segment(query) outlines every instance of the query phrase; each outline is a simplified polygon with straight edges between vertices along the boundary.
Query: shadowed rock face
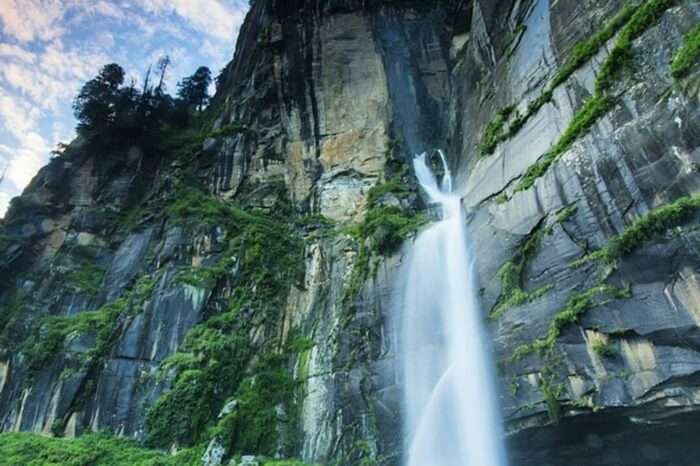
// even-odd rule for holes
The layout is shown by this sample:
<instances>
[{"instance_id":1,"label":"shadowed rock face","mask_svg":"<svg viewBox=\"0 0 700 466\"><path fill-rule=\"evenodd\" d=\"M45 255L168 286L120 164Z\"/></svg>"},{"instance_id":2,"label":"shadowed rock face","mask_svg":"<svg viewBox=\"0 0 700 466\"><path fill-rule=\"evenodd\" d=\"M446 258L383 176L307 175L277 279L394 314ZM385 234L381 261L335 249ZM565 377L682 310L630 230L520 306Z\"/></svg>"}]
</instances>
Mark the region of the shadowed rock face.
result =
<instances>
[{"instance_id":1,"label":"shadowed rock face","mask_svg":"<svg viewBox=\"0 0 700 466\"><path fill-rule=\"evenodd\" d=\"M256 354L280 352L301 335L310 347L284 358L284 368L298 383L292 401L279 407L278 442L270 451L322 464L399 464L401 455L400 378L394 363L396 335L388 304L402 252L363 248L387 235L381 228L365 239L343 234L379 207L423 208L402 165L413 153L444 147L464 192L468 226L477 245L477 266L485 315L508 295L498 272L510 261L520 264L517 280L523 293L543 292L509 306L490 323L500 364L499 385L513 465L688 465L698 456L693 436L700 392L700 298L697 214L656 234L610 264L574 261L606 245L612 237L652 210L698 191L700 147L699 80L697 66L683 80L673 80L668 67L686 32L700 20L698 3L678 0L642 29L631 43L629 61L606 92L613 103L568 145L531 185L518 189L527 170L552 148L578 119L618 38L613 34L551 91L551 98L534 111L527 110L572 55L576 44L596 34L622 8L622 1L368 1L256 0L242 29L234 58L224 71L205 137L187 161L141 147L99 148L85 140L74 140L66 154L44 167L4 218L0 239L0 276L3 335L0 341L0 428L71 435L106 428L137 439L148 439L147 409L171 390L178 374L158 369L182 345L189 330L226 310L233 295L257 293L240 280L243 253L230 254L227 217L190 222L172 215L179 179L184 171L219 202L279 218L304 242L298 276L279 287L274 315L242 309L246 345ZM76 316L120 302L106 333L80 327L48 355L31 360L30 344L48 338L42 324L48 316ZM594 297L546 350L512 358L518 348L546 337L554 317L600 283L629 292ZM519 115L529 116L485 157L478 152L490 122L511 105L505 128ZM182 280L183 270L215 268L224 258L228 266L215 280ZM387 180L404 182L409 193L389 191L369 202L370 189ZM240 371L255 375L260 362L252 355ZM226 393L214 411L232 408ZM338 228L324 227L320 214ZM234 443L223 456L239 453ZM73 272L88 269L94 279ZM232 126L246 130L214 132Z\"/></svg>"}]
</instances>

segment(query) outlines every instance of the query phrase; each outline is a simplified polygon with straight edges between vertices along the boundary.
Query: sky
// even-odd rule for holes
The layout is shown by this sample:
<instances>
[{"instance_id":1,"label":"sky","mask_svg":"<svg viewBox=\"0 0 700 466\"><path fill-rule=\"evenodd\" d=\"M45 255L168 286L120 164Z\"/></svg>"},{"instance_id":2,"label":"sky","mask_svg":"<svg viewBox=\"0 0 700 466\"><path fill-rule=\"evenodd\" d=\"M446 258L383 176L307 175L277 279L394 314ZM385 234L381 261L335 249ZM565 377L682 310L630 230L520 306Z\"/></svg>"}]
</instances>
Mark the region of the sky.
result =
<instances>
[{"instance_id":1,"label":"sky","mask_svg":"<svg viewBox=\"0 0 700 466\"><path fill-rule=\"evenodd\" d=\"M127 80L142 81L149 66L166 53L172 60L166 83L169 91L175 94L177 82L203 65L210 67L214 77L232 57L238 32L248 8L248 0L0 0L0 173L5 175L0 185L0 217L4 215L11 198L19 194L49 158L59 142L68 143L75 135L72 102L84 82L94 77L104 64L118 63L126 70Z\"/></svg>"}]
</instances>

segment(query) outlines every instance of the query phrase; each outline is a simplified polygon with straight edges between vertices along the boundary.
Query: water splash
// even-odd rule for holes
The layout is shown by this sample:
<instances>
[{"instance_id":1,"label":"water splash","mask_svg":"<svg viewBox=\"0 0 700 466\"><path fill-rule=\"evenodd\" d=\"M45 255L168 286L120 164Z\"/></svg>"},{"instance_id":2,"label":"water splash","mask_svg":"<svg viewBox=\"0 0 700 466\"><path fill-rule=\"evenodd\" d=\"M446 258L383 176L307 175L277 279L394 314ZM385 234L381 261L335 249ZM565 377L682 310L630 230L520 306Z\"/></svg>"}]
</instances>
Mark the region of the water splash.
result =
<instances>
[{"instance_id":1,"label":"water splash","mask_svg":"<svg viewBox=\"0 0 700 466\"><path fill-rule=\"evenodd\" d=\"M452 178L443 153L438 153L445 171L440 185L429 167L426 153L414 159L415 173L430 202L442 207L442 219L432 225L418 236L405 269L396 310L402 318L401 353L404 358L406 433L410 441L405 457L405 466L506 466L498 408L493 381L488 340L484 334L482 314L479 310L474 272L472 249L468 247L468 239L459 196L453 193Z\"/></svg>"}]
</instances>

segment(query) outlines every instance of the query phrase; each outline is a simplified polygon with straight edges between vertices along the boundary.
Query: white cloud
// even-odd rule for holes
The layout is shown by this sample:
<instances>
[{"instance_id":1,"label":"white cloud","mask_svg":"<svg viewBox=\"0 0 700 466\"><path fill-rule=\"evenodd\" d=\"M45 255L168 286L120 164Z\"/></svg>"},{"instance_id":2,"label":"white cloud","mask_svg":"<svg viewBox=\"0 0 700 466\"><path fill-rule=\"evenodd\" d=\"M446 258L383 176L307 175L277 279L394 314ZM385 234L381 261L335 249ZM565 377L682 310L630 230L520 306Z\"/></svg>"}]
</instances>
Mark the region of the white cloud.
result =
<instances>
[{"instance_id":1,"label":"white cloud","mask_svg":"<svg viewBox=\"0 0 700 466\"><path fill-rule=\"evenodd\" d=\"M15 59L27 63L33 63L36 61L36 57L33 53L18 46L13 44L0 43L0 56Z\"/></svg>"},{"instance_id":2,"label":"white cloud","mask_svg":"<svg viewBox=\"0 0 700 466\"><path fill-rule=\"evenodd\" d=\"M3 217L9 207L9 205L12 195L8 192L3 191L0 183L0 218Z\"/></svg>"},{"instance_id":3,"label":"white cloud","mask_svg":"<svg viewBox=\"0 0 700 466\"><path fill-rule=\"evenodd\" d=\"M51 149L46 142L43 137L36 133L28 133L22 141L14 157L11 161L7 170L6 179L15 185L18 189L22 189L28 184L38 171L48 160L48 155Z\"/></svg>"},{"instance_id":4,"label":"white cloud","mask_svg":"<svg viewBox=\"0 0 700 466\"><path fill-rule=\"evenodd\" d=\"M39 110L22 100L7 94L0 88L0 115L3 125L17 140L21 140L24 135L34 130L38 123L39 117Z\"/></svg>"},{"instance_id":5,"label":"white cloud","mask_svg":"<svg viewBox=\"0 0 700 466\"><path fill-rule=\"evenodd\" d=\"M248 1L237 0L0 0L0 172L7 165L6 177L0 188L0 217L4 214L10 195L18 194L48 159L51 148L59 141L67 141L74 136L74 121L69 117L71 103L83 83L94 76L103 65L112 62L122 63L130 75L139 74L165 52L172 57L169 84L194 71L193 67L203 63L218 68L231 56L234 42L245 16Z\"/></svg>"},{"instance_id":6,"label":"white cloud","mask_svg":"<svg viewBox=\"0 0 700 466\"><path fill-rule=\"evenodd\" d=\"M231 7L218 0L201 0L197 1L185 0L140 0L140 4L149 12L158 13L174 13L186 20L193 29L224 40L230 40L234 38L245 17L245 9Z\"/></svg>"},{"instance_id":7,"label":"white cloud","mask_svg":"<svg viewBox=\"0 0 700 466\"><path fill-rule=\"evenodd\" d=\"M35 40L50 40L61 35L63 30L59 23L65 12L63 4L60 0L0 0L0 20L4 33L21 42L31 42Z\"/></svg>"}]
</instances>

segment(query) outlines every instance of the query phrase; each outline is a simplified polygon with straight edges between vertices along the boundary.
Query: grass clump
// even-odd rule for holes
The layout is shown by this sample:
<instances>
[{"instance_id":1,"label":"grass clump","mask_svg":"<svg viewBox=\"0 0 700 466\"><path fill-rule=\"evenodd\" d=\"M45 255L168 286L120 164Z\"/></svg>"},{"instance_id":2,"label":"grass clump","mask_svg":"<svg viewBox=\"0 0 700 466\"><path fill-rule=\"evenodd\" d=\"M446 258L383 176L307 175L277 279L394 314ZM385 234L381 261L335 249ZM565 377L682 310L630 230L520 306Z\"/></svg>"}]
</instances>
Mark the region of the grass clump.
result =
<instances>
[{"instance_id":1,"label":"grass clump","mask_svg":"<svg viewBox=\"0 0 700 466\"><path fill-rule=\"evenodd\" d=\"M294 398L296 383L288 374L283 361L278 358L274 358L261 370L256 371L255 375L243 379L233 397L236 403L232 411L218 422L214 430L214 436L220 439L227 451L250 452L266 455L275 455L280 439L279 424L295 418L288 410L297 408L289 402ZM285 412L278 411L279 406L285 406Z\"/></svg>"},{"instance_id":2,"label":"grass clump","mask_svg":"<svg viewBox=\"0 0 700 466\"><path fill-rule=\"evenodd\" d=\"M68 273L65 279L67 284L68 288L77 293L93 296L97 295L100 291L105 272L104 268L94 264L86 263L82 263L75 269Z\"/></svg>"},{"instance_id":3,"label":"grass clump","mask_svg":"<svg viewBox=\"0 0 700 466\"><path fill-rule=\"evenodd\" d=\"M555 88L564 82L579 68L597 54L601 47L605 45L630 19L635 12L636 8L632 3L626 2L617 14L599 31L589 38L580 42L575 45L564 63L559 69L552 80L550 88Z\"/></svg>"},{"instance_id":4,"label":"grass clump","mask_svg":"<svg viewBox=\"0 0 700 466\"><path fill-rule=\"evenodd\" d=\"M578 321L580 317L588 311L596 307L606 304L612 299L620 299L629 297L632 294L630 288L620 289L607 284L600 284L589 289L584 292L576 294L570 297L565 307L555 315L549 325L547 334L544 338L539 338L529 344L519 346L511 357L509 362L515 362L530 354L537 352L543 353L552 350L557 340L564 328ZM609 296L610 298L602 300L598 299L602 296Z\"/></svg>"},{"instance_id":5,"label":"grass clump","mask_svg":"<svg viewBox=\"0 0 700 466\"><path fill-rule=\"evenodd\" d=\"M600 117L609 111L613 103L611 98L601 95L594 95L584 103L583 107L577 113L555 146L534 164L530 166L523 177L515 187L515 192L523 191L529 189L539 177L543 176L552 164L582 135L587 132Z\"/></svg>"},{"instance_id":6,"label":"grass clump","mask_svg":"<svg viewBox=\"0 0 700 466\"><path fill-rule=\"evenodd\" d=\"M202 448L181 451L176 455L172 456L162 452L141 448L133 441L104 434L89 433L72 439L46 437L30 433L2 433L0 437L0 463L8 465L49 466L201 466Z\"/></svg>"},{"instance_id":7,"label":"grass clump","mask_svg":"<svg viewBox=\"0 0 700 466\"><path fill-rule=\"evenodd\" d=\"M700 23L694 27L684 36L684 40L682 45L676 52L673 57L671 64L671 73L674 78L679 79L685 77L690 71L690 70L700 62Z\"/></svg>"},{"instance_id":8,"label":"grass clump","mask_svg":"<svg viewBox=\"0 0 700 466\"><path fill-rule=\"evenodd\" d=\"M677 0L647 0L635 9L634 13L625 24L621 31L612 51L604 63L596 79L596 92L600 93L610 88L621 72L629 63L632 57L631 49L633 41L660 19L664 12L675 4Z\"/></svg>"},{"instance_id":9,"label":"grass clump","mask_svg":"<svg viewBox=\"0 0 700 466\"><path fill-rule=\"evenodd\" d=\"M594 93L577 112L571 122L555 145L534 164L530 166L515 188L515 192L526 190L533 186L535 181L546 173L550 166L580 137L584 134L605 114L613 107L615 100L606 94L623 68L628 65L631 59L631 49L633 40L640 36L644 31L657 22L664 12L674 4L674 0L648 0L640 7L635 9L632 15L626 8L613 20L612 24L618 27L625 21L614 46L596 78Z\"/></svg>"},{"instance_id":10,"label":"grass clump","mask_svg":"<svg viewBox=\"0 0 700 466\"><path fill-rule=\"evenodd\" d=\"M102 306L98 310L78 313L73 315L47 316L39 320L32 330L29 336L20 346L19 350L26 360L29 373L30 380L57 355L63 352L68 341L73 337L85 334L89 334L95 337L94 347L82 356L85 363L94 363L101 360L108 353L113 334L120 324L120 319L140 312L143 302L149 297L157 279L149 276L142 276L134 285L117 299Z\"/></svg>"},{"instance_id":11,"label":"grass clump","mask_svg":"<svg viewBox=\"0 0 700 466\"><path fill-rule=\"evenodd\" d=\"M611 39L630 19L635 11L635 7L630 3L626 3L618 13L607 23L603 29L584 41L577 43L573 48L571 53L541 94L536 98L528 103L525 113L516 112L514 105L509 106L500 111L494 119L488 124L479 147L481 156L491 155L499 143L510 138L518 132L524 125L542 106L551 101L554 89L563 83L579 68L591 59L605 43ZM515 115L510 124L506 125L511 115L515 110Z\"/></svg>"},{"instance_id":12,"label":"grass clump","mask_svg":"<svg viewBox=\"0 0 700 466\"><path fill-rule=\"evenodd\" d=\"M531 258L534 257L540 242L546 231L540 228L526 241L518 251L514 259L505 263L497 273L497 278L499 278L502 284L502 290L498 300L488 316L492 319L498 319L509 309L538 299L552 289L552 285L545 285L532 292L528 292L523 289L521 283L523 269Z\"/></svg>"},{"instance_id":13,"label":"grass clump","mask_svg":"<svg viewBox=\"0 0 700 466\"><path fill-rule=\"evenodd\" d=\"M608 359L612 358L616 355L616 351L609 342L601 338L598 338L593 341L591 346L592 350L599 358L603 358Z\"/></svg>"},{"instance_id":14,"label":"grass clump","mask_svg":"<svg viewBox=\"0 0 700 466\"><path fill-rule=\"evenodd\" d=\"M400 179L407 171L400 171L396 176L385 182L376 185L368 192L368 209L362 222L349 226L343 230L351 236L358 242L359 246L352 273L345 291L345 300L355 298L371 272L370 260L373 255L389 255L397 251L407 237L414 233L429 221L428 217L425 213L412 208L382 205L380 201L386 194L391 194L399 198L405 198L413 192L406 183Z\"/></svg>"},{"instance_id":15,"label":"grass clump","mask_svg":"<svg viewBox=\"0 0 700 466\"><path fill-rule=\"evenodd\" d=\"M501 110L491 122L490 121L485 130L484 135L479 146L480 155L483 157L492 154L498 144L499 143L506 138L507 131L505 131L505 128L511 115L515 109L514 104Z\"/></svg>"},{"instance_id":16,"label":"grass clump","mask_svg":"<svg viewBox=\"0 0 700 466\"><path fill-rule=\"evenodd\" d=\"M502 289L500 296L489 315L490 319L499 319L507 310L536 300L548 293L554 286L550 284L545 285L531 292L524 291L521 284L523 271L528 262L536 253L543 236L552 232L552 226L546 228L540 227L524 242L512 260L505 263L497 273L497 277L501 281ZM557 214L555 222L562 223L574 215L577 209L576 204L563 209Z\"/></svg>"},{"instance_id":17,"label":"grass clump","mask_svg":"<svg viewBox=\"0 0 700 466\"><path fill-rule=\"evenodd\" d=\"M238 134L243 133L249 130L247 126L239 122L234 121L216 130L211 131L207 136L209 138L220 138L233 136Z\"/></svg>"},{"instance_id":18,"label":"grass clump","mask_svg":"<svg viewBox=\"0 0 700 466\"><path fill-rule=\"evenodd\" d=\"M583 261L592 260L599 260L606 263L613 263L617 258L630 253L641 247L652 238L680 225L689 220L700 208L700 195L682 197L671 203L652 210L625 228L621 234L612 238L604 248L593 253L583 259Z\"/></svg>"},{"instance_id":19,"label":"grass clump","mask_svg":"<svg viewBox=\"0 0 700 466\"><path fill-rule=\"evenodd\" d=\"M246 412L253 395L245 389L248 379L253 376L260 396L270 395L264 389L268 384L280 388L290 386L282 383L286 370L285 364L294 350L289 348L281 359L273 356L275 344L261 341L261 347L252 346L249 335L263 322L277 320L292 284L299 278L303 257L303 244L286 219L255 211L246 211L188 187L186 199L178 198L171 210L176 219L214 222L224 230L227 245L213 265L181 269L174 280L202 288L213 289L226 279L227 289L233 290L228 306L191 329L176 352L163 362L162 373L173 377L172 385L147 412L148 444L154 446L195 445L217 435L233 454L256 443L261 447L251 451L266 453L276 446L276 430L259 429L244 433L239 427L244 422L269 427L274 422L269 412L261 409L262 401L255 406L261 417L254 417L252 409ZM217 416L226 402L233 398L238 400L238 417L227 416L227 425L217 425ZM288 413L293 410L293 399L287 390L283 400ZM271 395L269 408L274 409L276 398ZM295 340L294 344L303 347L307 342Z\"/></svg>"}]
</instances>

